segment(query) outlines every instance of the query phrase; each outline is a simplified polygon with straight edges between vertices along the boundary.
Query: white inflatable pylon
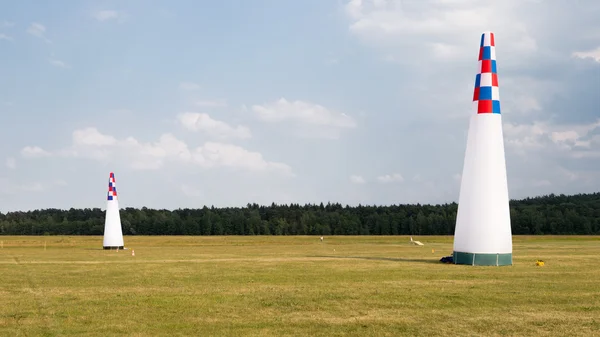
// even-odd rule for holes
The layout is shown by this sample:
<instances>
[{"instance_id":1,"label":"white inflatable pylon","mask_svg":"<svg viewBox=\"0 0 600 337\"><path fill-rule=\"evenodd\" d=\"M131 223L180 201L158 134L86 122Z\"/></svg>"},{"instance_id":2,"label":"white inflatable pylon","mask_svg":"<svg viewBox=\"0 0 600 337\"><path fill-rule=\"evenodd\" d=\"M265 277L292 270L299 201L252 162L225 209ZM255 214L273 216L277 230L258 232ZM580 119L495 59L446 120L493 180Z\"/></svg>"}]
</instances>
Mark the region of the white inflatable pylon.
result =
<instances>
[{"instance_id":1,"label":"white inflatable pylon","mask_svg":"<svg viewBox=\"0 0 600 337\"><path fill-rule=\"evenodd\" d=\"M104 230L103 249L123 249L124 245L118 201L115 177L114 173L112 171L109 176L107 203Z\"/></svg>"},{"instance_id":2,"label":"white inflatable pylon","mask_svg":"<svg viewBox=\"0 0 600 337\"><path fill-rule=\"evenodd\" d=\"M476 76L473 100L473 110L471 114L461 184L454 239L453 262L458 264L498 266L503 265L512 265L512 238L503 136L496 58L495 41L494 33L486 32L481 35L478 72Z\"/></svg>"}]
</instances>

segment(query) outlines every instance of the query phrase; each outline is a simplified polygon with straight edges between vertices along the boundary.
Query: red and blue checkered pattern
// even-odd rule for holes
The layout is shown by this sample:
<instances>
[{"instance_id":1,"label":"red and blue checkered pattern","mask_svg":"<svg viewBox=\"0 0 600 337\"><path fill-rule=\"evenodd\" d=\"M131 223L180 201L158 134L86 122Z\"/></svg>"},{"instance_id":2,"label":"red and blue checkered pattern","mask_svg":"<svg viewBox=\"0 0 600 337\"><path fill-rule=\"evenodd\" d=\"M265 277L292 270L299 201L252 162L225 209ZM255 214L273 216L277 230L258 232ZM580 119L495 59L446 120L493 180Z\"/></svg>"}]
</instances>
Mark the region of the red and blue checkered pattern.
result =
<instances>
[{"instance_id":1,"label":"red and blue checkered pattern","mask_svg":"<svg viewBox=\"0 0 600 337\"><path fill-rule=\"evenodd\" d=\"M113 172L111 172L109 176L108 191L107 201L108 200L117 200L117 193L116 186L115 177Z\"/></svg>"},{"instance_id":2,"label":"red and blue checkered pattern","mask_svg":"<svg viewBox=\"0 0 600 337\"><path fill-rule=\"evenodd\" d=\"M478 114L490 113L501 114L498 81L496 61L495 44L495 40L494 33L490 32L484 32L481 37L479 56L479 65L478 74L476 75L473 101Z\"/></svg>"}]
</instances>

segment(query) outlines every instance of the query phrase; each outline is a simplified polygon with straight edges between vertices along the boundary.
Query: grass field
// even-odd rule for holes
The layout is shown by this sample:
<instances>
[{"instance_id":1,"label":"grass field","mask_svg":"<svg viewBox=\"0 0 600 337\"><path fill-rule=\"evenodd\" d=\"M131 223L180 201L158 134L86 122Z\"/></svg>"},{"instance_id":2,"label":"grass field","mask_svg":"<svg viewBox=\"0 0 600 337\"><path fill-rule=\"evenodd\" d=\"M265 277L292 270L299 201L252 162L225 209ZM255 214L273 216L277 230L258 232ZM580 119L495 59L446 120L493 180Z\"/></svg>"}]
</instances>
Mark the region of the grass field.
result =
<instances>
[{"instance_id":1,"label":"grass field","mask_svg":"<svg viewBox=\"0 0 600 337\"><path fill-rule=\"evenodd\" d=\"M286 336L497 336L600 336L600 237L514 237L514 265L506 267L480 267L448 265L437 262L441 257L452 253L452 237L418 237L426 246L411 246L408 237L326 237L323 243L315 237L125 237L125 246L135 249L135 257L130 250L103 251L101 237L0 237L3 245L0 252L0 336L137 336L160 335L198 336ZM535 259L544 259L545 267L535 267Z\"/></svg>"}]
</instances>

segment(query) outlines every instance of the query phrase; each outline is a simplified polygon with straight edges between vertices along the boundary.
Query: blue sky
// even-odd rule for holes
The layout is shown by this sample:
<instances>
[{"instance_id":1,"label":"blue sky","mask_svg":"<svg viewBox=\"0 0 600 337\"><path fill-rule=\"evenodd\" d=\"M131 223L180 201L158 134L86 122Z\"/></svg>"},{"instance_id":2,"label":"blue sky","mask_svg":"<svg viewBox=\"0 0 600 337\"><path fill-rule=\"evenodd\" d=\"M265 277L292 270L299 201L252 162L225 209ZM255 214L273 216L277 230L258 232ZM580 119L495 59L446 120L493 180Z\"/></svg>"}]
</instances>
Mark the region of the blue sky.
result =
<instances>
[{"instance_id":1,"label":"blue sky","mask_svg":"<svg viewBox=\"0 0 600 337\"><path fill-rule=\"evenodd\" d=\"M41 208L104 207L109 171L115 171L122 206L166 208L282 203L335 202L354 204L440 203L458 200L480 35L489 29L495 32L510 198L518 198L550 193L594 192L600 187L600 4L593 0L570 2L527 0L488 2L469 0L434 0L412 1L386 0L124 1L54 1L50 3L26 1L0 3L0 112L0 212Z\"/></svg>"}]
</instances>

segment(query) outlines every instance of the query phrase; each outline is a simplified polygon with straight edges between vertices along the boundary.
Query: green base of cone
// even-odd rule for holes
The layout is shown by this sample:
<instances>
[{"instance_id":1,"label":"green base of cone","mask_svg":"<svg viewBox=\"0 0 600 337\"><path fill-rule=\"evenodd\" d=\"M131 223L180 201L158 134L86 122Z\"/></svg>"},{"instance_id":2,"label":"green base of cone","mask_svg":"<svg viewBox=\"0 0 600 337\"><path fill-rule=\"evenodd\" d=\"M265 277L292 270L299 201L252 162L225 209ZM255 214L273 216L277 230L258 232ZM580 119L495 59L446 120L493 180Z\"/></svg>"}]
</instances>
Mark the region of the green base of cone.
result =
<instances>
[{"instance_id":1,"label":"green base of cone","mask_svg":"<svg viewBox=\"0 0 600 337\"><path fill-rule=\"evenodd\" d=\"M459 252L453 251L453 258L454 264L458 264L478 266L501 266L512 265L512 253L495 254L491 253L473 253Z\"/></svg>"}]
</instances>

